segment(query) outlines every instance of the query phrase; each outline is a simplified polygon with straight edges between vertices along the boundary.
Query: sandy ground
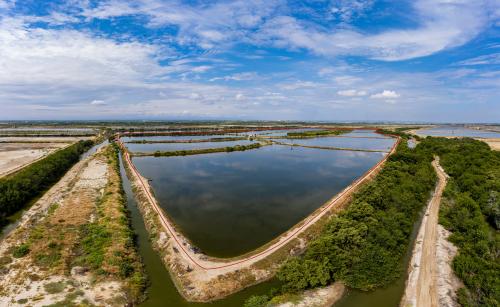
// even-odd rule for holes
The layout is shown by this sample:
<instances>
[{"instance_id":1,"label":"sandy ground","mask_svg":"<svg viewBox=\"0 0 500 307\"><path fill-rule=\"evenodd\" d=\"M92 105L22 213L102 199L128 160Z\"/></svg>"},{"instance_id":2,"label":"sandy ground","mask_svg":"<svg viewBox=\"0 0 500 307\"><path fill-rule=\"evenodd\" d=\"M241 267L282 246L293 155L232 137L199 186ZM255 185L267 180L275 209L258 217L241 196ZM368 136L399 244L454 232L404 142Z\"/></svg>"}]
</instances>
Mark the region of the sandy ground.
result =
<instances>
[{"instance_id":1,"label":"sandy ground","mask_svg":"<svg viewBox=\"0 0 500 307\"><path fill-rule=\"evenodd\" d=\"M308 290L302 293L299 299L292 302L287 302L275 305L277 307L329 307L334 305L342 296L345 290L345 287L342 283L338 282L329 286L312 290Z\"/></svg>"},{"instance_id":2,"label":"sandy ground","mask_svg":"<svg viewBox=\"0 0 500 307\"><path fill-rule=\"evenodd\" d=\"M454 257L456 256L458 248L446 239L452 234L441 225L437 225L437 248L436 252L437 270L437 274L438 306L459 306L456 300L456 292L459 288L463 287L463 283L461 281L454 273L451 265Z\"/></svg>"},{"instance_id":3,"label":"sandy ground","mask_svg":"<svg viewBox=\"0 0 500 307\"><path fill-rule=\"evenodd\" d=\"M446 240L448 234L438 225L439 207L448 176L439 164L439 158L436 158L432 163L439 179L432 197L428 204L417 236L409 269L409 276L406 284L405 293L401 302L401 306L455 306L455 291L458 285L451 269L451 262L456 252L456 250L451 243Z\"/></svg>"},{"instance_id":4,"label":"sandy ground","mask_svg":"<svg viewBox=\"0 0 500 307\"><path fill-rule=\"evenodd\" d=\"M157 249L164 257L163 261L169 269L178 289L185 298L191 301L207 301L223 297L249 286L272 277L280 262L290 255L296 254L298 250L303 250L305 246L304 234L319 221L329 216L349 200L354 191L378 172L389 155L395 151L399 140L388 155L362 177L351 184L329 201L288 231L257 252L252 252L236 260L212 258L202 254L178 231L160 207L154 196L147 180L141 176L133 164L126 150L124 152L124 161L129 171L129 177L132 183L147 226L153 238L153 243Z\"/></svg>"},{"instance_id":5,"label":"sandy ground","mask_svg":"<svg viewBox=\"0 0 500 307\"><path fill-rule=\"evenodd\" d=\"M120 283L116 281L111 281L95 283L89 273L78 267L71 268L71 272L67 274L58 271L54 272L37 266L30 254L20 258L11 257L13 248L26 241L44 221L64 217L58 222L67 223L69 228L75 220L89 220L89 216L81 215L84 205L78 199L97 199L98 195L101 195L108 180L108 166L106 162L94 155L84 160L79 162L69 170L61 180L57 183L45 194L27 211L22 216L18 226L0 242L0 258L3 262L0 266L0 306L43 306L66 300L65 306L69 299L75 303L89 302L98 305L111 305L106 302L113 301L118 296L123 296ZM58 287L58 291L50 291L49 287L54 285ZM54 204L57 204L56 211L49 213ZM89 203L91 209L95 207L94 203Z\"/></svg>"},{"instance_id":6,"label":"sandy ground","mask_svg":"<svg viewBox=\"0 0 500 307\"><path fill-rule=\"evenodd\" d=\"M70 144L62 143L0 143L0 177L10 174L26 166L27 165L39 160L49 154L60 148L68 146Z\"/></svg>"},{"instance_id":7,"label":"sandy ground","mask_svg":"<svg viewBox=\"0 0 500 307\"><path fill-rule=\"evenodd\" d=\"M486 139L480 139L485 142L489 145L492 150L495 150L500 151L500 139L496 138L490 138Z\"/></svg>"},{"instance_id":8,"label":"sandy ground","mask_svg":"<svg viewBox=\"0 0 500 307\"><path fill-rule=\"evenodd\" d=\"M80 140L88 140L93 138L93 136L83 137L49 137L44 136L40 137L0 137L0 142L14 143L16 142L37 143L71 143L76 142Z\"/></svg>"}]
</instances>

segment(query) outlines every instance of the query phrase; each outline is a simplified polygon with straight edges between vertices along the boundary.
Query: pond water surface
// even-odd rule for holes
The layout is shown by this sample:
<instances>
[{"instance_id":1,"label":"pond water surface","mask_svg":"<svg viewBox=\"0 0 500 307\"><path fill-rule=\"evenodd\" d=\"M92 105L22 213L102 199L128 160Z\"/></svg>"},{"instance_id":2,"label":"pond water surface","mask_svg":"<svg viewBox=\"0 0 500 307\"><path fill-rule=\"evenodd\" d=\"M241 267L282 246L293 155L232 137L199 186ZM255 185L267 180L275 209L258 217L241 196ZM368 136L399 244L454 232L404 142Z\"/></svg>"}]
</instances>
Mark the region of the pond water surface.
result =
<instances>
[{"instance_id":1,"label":"pond water surface","mask_svg":"<svg viewBox=\"0 0 500 307\"><path fill-rule=\"evenodd\" d=\"M216 148L227 147L231 147L237 145L249 145L256 142L255 141L243 140L236 141L214 142L181 143L148 143L144 144L134 143L127 143L125 144L130 151L135 152L144 152L167 151L187 150L200 149Z\"/></svg>"},{"instance_id":2,"label":"pond water surface","mask_svg":"<svg viewBox=\"0 0 500 307\"><path fill-rule=\"evenodd\" d=\"M170 141L193 140L204 140L213 138L232 137L238 136L234 134L226 134L224 135L180 135L176 136L170 135L143 136L137 136L121 137L121 140L126 143L132 141L140 141L144 140L151 141Z\"/></svg>"},{"instance_id":3,"label":"pond water surface","mask_svg":"<svg viewBox=\"0 0 500 307\"><path fill-rule=\"evenodd\" d=\"M284 232L323 204L382 159L384 154L363 152L339 151L273 145L250 151L171 157L135 157L133 161L140 173L151 181L156 198L167 213L193 243L209 255L223 257L236 256L254 249L266 243Z\"/></svg>"},{"instance_id":4,"label":"pond water surface","mask_svg":"<svg viewBox=\"0 0 500 307\"><path fill-rule=\"evenodd\" d=\"M170 306L174 307L201 306L226 307L243 306L246 299L253 295L259 295L266 294L274 287L279 287L279 282L275 280L264 282L246 289L220 300L210 303L197 303L187 302L178 292L167 270L161 260L159 255L153 248L141 214L137 206L130 182L127 177L122 161L120 156L120 171L127 202L127 207L130 213L132 227L136 236L137 247L143 263L148 278L147 299L138 306L145 307L157 307Z\"/></svg>"},{"instance_id":5,"label":"pond water surface","mask_svg":"<svg viewBox=\"0 0 500 307\"><path fill-rule=\"evenodd\" d=\"M500 132L487 131L483 130L479 130L461 127L454 127L450 126L448 127L444 126L442 127L438 127L426 129L421 129L416 131L418 135L427 136L432 136L455 137L461 137L482 138L500 138Z\"/></svg>"},{"instance_id":6,"label":"pond water surface","mask_svg":"<svg viewBox=\"0 0 500 307\"><path fill-rule=\"evenodd\" d=\"M315 138L295 139L288 139L286 143L290 143L309 146L331 147L344 148L358 149L373 150L380 150L389 151L394 144L395 140L391 138L363 138L341 137L331 136L333 137L319 137Z\"/></svg>"}]
</instances>

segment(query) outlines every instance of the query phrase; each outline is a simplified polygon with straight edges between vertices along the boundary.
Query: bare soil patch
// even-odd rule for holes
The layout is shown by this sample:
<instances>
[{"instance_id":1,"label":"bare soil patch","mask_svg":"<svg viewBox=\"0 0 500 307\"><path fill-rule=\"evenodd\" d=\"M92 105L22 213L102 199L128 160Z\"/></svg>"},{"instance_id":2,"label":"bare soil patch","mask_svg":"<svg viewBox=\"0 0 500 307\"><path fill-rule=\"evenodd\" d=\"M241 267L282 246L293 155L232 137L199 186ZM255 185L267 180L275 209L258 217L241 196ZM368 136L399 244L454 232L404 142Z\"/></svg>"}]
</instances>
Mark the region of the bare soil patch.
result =
<instances>
[{"instance_id":1,"label":"bare soil patch","mask_svg":"<svg viewBox=\"0 0 500 307\"><path fill-rule=\"evenodd\" d=\"M492 150L496 150L499 151L500 149L500 139L496 138L491 138L487 139L480 139L485 142L489 145Z\"/></svg>"},{"instance_id":2,"label":"bare soil patch","mask_svg":"<svg viewBox=\"0 0 500 307\"><path fill-rule=\"evenodd\" d=\"M58 149L68 146L70 144L62 143L0 143L0 177L5 176L22 168L42 158Z\"/></svg>"},{"instance_id":3,"label":"bare soil patch","mask_svg":"<svg viewBox=\"0 0 500 307\"><path fill-rule=\"evenodd\" d=\"M88 140L93 138L92 136L84 137L66 137L62 136L58 137L44 136L38 137L0 137L0 143L73 143L82 140Z\"/></svg>"},{"instance_id":4,"label":"bare soil patch","mask_svg":"<svg viewBox=\"0 0 500 307\"><path fill-rule=\"evenodd\" d=\"M271 300L271 305L278 307L329 307L334 305L342 296L345 290L345 286L341 282L337 282L329 286L305 291L299 295L295 297L288 298L290 301L280 302L275 305L274 298L272 302ZM278 300L287 299L286 297L277 297Z\"/></svg>"}]
</instances>

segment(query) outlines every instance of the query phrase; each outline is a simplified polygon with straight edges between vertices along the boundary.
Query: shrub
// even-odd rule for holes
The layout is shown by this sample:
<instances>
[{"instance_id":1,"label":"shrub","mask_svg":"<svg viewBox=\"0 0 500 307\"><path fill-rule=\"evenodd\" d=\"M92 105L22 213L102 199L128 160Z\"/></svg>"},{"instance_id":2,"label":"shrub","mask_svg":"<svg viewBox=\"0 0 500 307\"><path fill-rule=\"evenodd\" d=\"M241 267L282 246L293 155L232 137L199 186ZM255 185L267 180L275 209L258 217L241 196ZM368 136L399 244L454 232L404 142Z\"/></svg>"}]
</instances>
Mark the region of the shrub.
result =
<instances>
[{"instance_id":1,"label":"shrub","mask_svg":"<svg viewBox=\"0 0 500 307\"><path fill-rule=\"evenodd\" d=\"M18 258L20 258L26 256L30 251L29 246L26 244L22 244L16 247L15 247L12 253L13 257Z\"/></svg>"},{"instance_id":2,"label":"shrub","mask_svg":"<svg viewBox=\"0 0 500 307\"><path fill-rule=\"evenodd\" d=\"M50 294L54 294L59 293L63 291L65 287L65 284L62 282L52 282L44 285L44 288L46 292Z\"/></svg>"}]
</instances>

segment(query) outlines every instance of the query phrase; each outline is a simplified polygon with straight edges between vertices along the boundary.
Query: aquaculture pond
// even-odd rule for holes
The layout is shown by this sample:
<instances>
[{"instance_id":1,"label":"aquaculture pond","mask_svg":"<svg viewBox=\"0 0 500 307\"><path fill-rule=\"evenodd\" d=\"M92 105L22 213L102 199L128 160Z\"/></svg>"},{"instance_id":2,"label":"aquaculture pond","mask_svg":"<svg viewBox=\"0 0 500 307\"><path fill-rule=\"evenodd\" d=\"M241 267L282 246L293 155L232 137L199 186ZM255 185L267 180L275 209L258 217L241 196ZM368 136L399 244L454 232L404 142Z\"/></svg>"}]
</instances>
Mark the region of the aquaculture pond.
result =
<instances>
[{"instance_id":1,"label":"aquaculture pond","mask_svg":"<svg viewBox=\"0 0 500 307\"><path fill-rule=\"evenodd\" d=\"M231 147L237 145L249 145L256 142L255 141L243 140L239 140L237 141L211 142L180 143L143 143L145 144L137 143L126 143L127 148L132 152L144 152L167 151L187 150L212 148Z\"/></svg>"},{"instance_id":2,"label":"aquaculture pond","mask_svg":"<svg viewBox=\"0 0 500 307\"><path fill-rule=\"evenodd\" d=\"M139 141L144 141L142 140L151 141L175 141L198 140L205 140L215 138L238 137L234 134L226 134L224 135L177 135L179 136L171 135L167 135L145 136L133 136L121 137L122 142Z\"/></svg>"},{"instance_id":3,"label":"aquaculture pond","mask_svg":"<svg viewBox=\"0 0 500 307\"><path fill-rule=\"evenodd\" d=\"M227 153L217 153L189 156L165 157L137 157L132 160L141 174L150 180L156 197L167 213L194 244L210 255L222 257L236 256L254 249L266 243L287 230L350 184L383 158L383 153L340 151L274 145L248 151Z\"/></svg>"},{"instance_id":4,"label":"aquaculture pond","mask_svg":"<svg viewBox=\"0 0 500 307\"><path fill-rule=\"evenodd\" d=\"M365 138L387 138L392 139L392 137L384 135L377 133L373 130L357 129L356 129L349 132L343 134L340 136L346 137Z\"/></svg>"},{"instance_id":5,"label":"aquaculture pond","mask_svg":"<svg viewBox=\"0 0 500 307\"><path fill-rule=\"evenodd\" d=\"M439 127L424 129L417 130L417 134L423 136L433 136L454 137L461 137L484 138L500 138L500 132L487 131L483 130L479 130L461 127L443 126L444 127Z\"/></svg>"},{"instance_id":6,"label":"aquaculture pond","mask_svg":"<svg viewBox=\"0 0 500 307\"><path fill-rule=\"evenodd\" d=\"M286 142L289 143L310 146L328 147L341 148L346 148L360 150L373 150L390 151L395 141L394 139L390 138L361 138L330 136L332 137L319 137L315 138L295 139L287 139ZM277 141L283 141L282 139Z\"/></svg>"},{"instance_id":7,"label":"aquaculture pond","mask_svg":"<svg viewBox=\"0 0 500 307\"><path fill-rule=\"evenodd\" d=\"M303 132L308 131L319 130L320 129L312 128L297 128L293 129L287 129L271 130L253 131L242 133L238 133L241 135L250 135L269 136L285 136L290 132Z\"/></svg>"}]
</instances>

